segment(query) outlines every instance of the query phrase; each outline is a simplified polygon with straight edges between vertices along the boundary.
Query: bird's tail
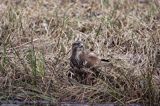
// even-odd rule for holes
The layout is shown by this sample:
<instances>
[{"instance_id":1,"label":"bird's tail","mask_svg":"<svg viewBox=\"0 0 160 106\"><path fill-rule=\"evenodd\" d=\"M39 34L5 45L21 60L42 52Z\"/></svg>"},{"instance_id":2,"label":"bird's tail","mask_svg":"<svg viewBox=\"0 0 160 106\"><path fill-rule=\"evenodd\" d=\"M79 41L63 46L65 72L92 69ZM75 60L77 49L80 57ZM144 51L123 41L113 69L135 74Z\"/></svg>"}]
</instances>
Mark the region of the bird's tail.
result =
<instances>
[{"instance_id":1,"label":"bird's tail","mask_svg":"<svg viewBox=\"0 0 160 106\"><path fill-rule=\"evenodd\" d=\"M101 59L101 61L107 62L111 62L110 61L109 59Z\"/></svg>"}]
</instances>

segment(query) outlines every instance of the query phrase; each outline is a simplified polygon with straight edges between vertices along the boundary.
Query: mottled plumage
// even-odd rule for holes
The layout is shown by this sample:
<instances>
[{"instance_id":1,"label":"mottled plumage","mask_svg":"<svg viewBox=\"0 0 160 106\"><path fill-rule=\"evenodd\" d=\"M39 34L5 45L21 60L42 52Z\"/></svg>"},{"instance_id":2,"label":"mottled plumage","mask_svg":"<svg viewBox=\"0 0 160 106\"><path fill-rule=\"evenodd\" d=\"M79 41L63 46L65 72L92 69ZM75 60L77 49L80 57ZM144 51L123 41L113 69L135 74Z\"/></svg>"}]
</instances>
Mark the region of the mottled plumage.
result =
<instances>
[{"instance_id":1,"label":"mottled plumage","mask_svg":"<svg viewBox=\"0 0 160 106\"><path fill-rule=\"evenodd\" d=\"M85 47L83 43L84 42L78 41L77 41L73 43L72 46L72 53L70 59L70 64L73 69L75 67L79 69L81 68L85 68L83 67L88 68L90 68L95 67L99 65L101 61L105 61L109 62L107 61L109 60L101 59L93 52L90 52L86 50L85 51Z\"/></svg>"}]
</instances>

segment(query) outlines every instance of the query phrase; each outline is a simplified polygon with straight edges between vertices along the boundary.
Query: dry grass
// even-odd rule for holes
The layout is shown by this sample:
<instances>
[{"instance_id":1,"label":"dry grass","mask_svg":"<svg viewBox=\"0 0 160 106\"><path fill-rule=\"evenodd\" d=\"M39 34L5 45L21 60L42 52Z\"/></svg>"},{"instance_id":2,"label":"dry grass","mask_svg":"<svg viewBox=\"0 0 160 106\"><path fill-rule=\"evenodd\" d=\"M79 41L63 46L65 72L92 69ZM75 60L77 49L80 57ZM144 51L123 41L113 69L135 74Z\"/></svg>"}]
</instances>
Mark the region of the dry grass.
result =
<instances>
[{"instance_id":1,"label":"dry grass","mask_svg":"<svg viewBox=\"0 0 160 106\"><path fill-rule=\"evenodd\" d=\"M100 103L111 102L124 104L129 103L141 103L160 104L160 23L160 4L159 0L151 0L147 2L142 2L146 0L143 0L126 0L79 0L75 1L71 0L2 0L0 4L0 51L0 100L23 100L27 101L32 100L45 100L55 102L60 100L65 101L69 100L73 101L82 102L86 101L94 103ZM102 57L111 59L111 63L101 67L101 73L104 78L96 78L96 83L93 85L83 85L71 78L69 82L68 74L70 66L69 65L70 50L72 42L76 40L80 36L85 42L87 48L92 49Z\"/></svg>"}]
</instances>

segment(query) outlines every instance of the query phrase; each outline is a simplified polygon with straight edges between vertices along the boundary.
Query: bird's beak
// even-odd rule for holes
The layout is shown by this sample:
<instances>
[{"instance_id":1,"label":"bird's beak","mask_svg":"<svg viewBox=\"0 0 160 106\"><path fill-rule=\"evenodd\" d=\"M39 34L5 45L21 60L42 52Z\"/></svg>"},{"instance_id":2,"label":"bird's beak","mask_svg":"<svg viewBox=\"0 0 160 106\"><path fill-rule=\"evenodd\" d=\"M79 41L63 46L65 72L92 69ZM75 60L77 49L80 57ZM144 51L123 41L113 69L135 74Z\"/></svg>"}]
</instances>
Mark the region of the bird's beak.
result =
<instances>
[{"instance_id":1,"label":"bird's beak","mask_svg":"<svg viewBox=\"0 0 160 106\"><path fill-rule=\"evenodd\" d=\"M82 44L81 43L79 47L82 48L85 46Z\"/></svg>"}]
</instances>

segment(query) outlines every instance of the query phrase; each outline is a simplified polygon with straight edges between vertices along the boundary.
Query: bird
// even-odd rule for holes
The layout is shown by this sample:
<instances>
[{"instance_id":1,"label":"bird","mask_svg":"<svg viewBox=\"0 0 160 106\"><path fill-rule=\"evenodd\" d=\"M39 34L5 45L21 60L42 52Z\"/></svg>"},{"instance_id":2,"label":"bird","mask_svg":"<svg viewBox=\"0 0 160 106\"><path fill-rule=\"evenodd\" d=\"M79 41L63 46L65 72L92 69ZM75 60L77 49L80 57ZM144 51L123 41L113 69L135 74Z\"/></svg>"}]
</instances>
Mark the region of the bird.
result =
<instances>
[{"instance_id":1,"label":"bird","mask_svg":"<svg viewBox=\"0 0 160 106\"><path fill-rule=\"evenodd\" d=\"M81 69L84 68L94 68L98 66L99 66L102 61L105 62L109 62L109 60L108 59L104 59L100 58L97 54L92 51L90 51L86 49L84 44L83 42L78 40L78 41L73 42L72 44L72 48L70 60L70 66L73 68Z\"/></svg>"},{"instance_id":2,"label":"bird","mask_svg":"<svg viewBox=\"0 0 160 106\"><path fill-rule=\"evenodd\" d=\"M85 47L84 43L81 41L78 40L72 43L72 44L70 60L70 65L71 67L69 77L73 76L71 77L75 79L77 79L75 80L82 82L80 83L89 84L93 84L94 80L94 78L97 78L100 74L100 69L99 71L98 67L101 66L101 62L103 61L104 62L111 62L107 59L101 59L97 54L92 51L87 50Z\"/></svg>"}]
</instances>

